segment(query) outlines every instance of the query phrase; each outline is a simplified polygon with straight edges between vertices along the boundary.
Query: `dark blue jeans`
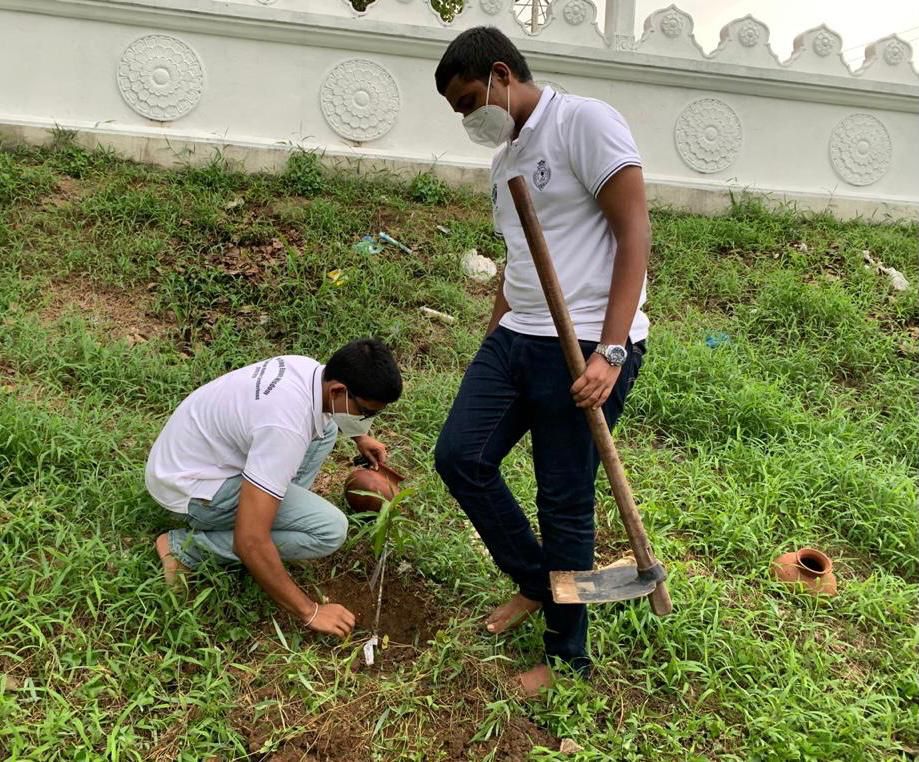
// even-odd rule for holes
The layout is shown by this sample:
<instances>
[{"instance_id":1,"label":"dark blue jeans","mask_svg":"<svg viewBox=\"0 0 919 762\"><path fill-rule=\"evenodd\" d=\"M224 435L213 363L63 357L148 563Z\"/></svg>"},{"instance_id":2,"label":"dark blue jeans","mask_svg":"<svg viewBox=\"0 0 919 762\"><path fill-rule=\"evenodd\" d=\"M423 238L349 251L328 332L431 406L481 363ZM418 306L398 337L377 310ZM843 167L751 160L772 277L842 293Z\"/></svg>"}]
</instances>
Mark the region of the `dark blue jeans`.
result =
<instances>
[{"instance_id":1,"label":"dark blue jeans","mask_svg":"<svg viewBox=\"0 0 919 762\"><path fill-rule=\"evenodd\" d=\"M542 602L547 627L544 639L547 662L559 657L583 674L589 671L590 663L586 648L587 614L585 605L553 603L549 586L549 570L587 570L593 567L595 482L599 459L583 411L576 406L570 393L571 379L558 338L523 335L499 326L484 342L466 373L434 452L437 471L486 544L498 567L512 578L524 596ZM531 432L541 544L499 471L501 461L527 431ZM633 346L603 412L611 428L616 422L641 365L644 341ZM597 342L580 342L586 360Z\"/></svg>"}]
</instances>

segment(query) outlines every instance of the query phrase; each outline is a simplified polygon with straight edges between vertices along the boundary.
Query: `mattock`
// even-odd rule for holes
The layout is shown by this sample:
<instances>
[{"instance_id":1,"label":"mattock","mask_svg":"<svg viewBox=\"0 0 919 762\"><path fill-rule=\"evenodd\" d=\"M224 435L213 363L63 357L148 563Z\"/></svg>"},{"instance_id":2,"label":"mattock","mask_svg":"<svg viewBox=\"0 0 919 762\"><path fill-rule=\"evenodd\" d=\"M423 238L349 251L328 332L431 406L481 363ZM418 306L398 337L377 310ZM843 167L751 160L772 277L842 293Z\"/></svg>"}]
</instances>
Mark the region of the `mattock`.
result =
<instances>
[{"instance_id":1,"label":"mattock","mask_svg":"<svg viewBox=\"0 0 919 762\"><path fill-rule=\"evenodd\" d=\"M588 571L552 571L549 578L555 603L592 603L625 600L648 596L653 612L660 617L672 611L672 603L665 583L666 571L654 555L609 429L602 410L589 408L584 410L593 437L611 485L613 494L635 559L623 558L606 567ZM523 176L509 179L508 184L561 344L573 380L583 375L586 366L540 224Z\"/></svg>"}]
</instances>

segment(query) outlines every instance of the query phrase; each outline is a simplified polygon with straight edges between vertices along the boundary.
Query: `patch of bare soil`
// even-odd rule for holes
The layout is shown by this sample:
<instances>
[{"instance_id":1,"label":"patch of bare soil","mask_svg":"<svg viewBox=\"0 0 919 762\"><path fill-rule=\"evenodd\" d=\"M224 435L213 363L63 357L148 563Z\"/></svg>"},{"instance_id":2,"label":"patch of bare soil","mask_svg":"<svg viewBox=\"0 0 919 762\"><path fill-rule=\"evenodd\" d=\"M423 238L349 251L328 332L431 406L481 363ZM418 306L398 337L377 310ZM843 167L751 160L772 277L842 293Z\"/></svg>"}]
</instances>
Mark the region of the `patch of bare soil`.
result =
<instances>
[{"instance_id":1,"label":"patch of bare soil","mask_svg":"<svg viewBox=\"0 0 919 762\"><path fill-rule=\"evenodd\" d=\"M82 276L72 276L52 284L49 290L49 301L39 316L47 322L56 321L69 312L76 311L94 328L107 337L114 339L127 339L131 344L141 343L166 334L172 327L170 323L150 314L147 294L141 290L133 289L120 290L94 283Z\"/></svg>"},{"instance_id":2,"label":"patch of bare soil","mask_svg":"<svg viewBox=\"0 0 919 762\"><path fill-rule=\"evenodd\" d=\"M43 200L44 206L63 207L68 206L79 200L86 194L86 187L79 181L70 177L60 177L57 182L54 191Z\"/></svg>"},{"instance_id":3,"label":"patch of bare soil","mask_svg":"<svg viewBox=\"0 0 919 762\"><path fill-rule=\"evenodd\" d=\"M250 760L261 762L365 762L373 758L370 740L376 714L361 716L356 707L348 705L337 707L308 723L310 729L293 731L291 737L278 741L282 729L303 720L297 716L299 705L285 705L271 701L271 696L266 692L260 700L269 707L256 718L254 714L246 717L238 710L233 721L246 740ZM430 752L445 762L467 762L484 758L494 749L496 762L525 762L534 748L539 746L555 750L559 748L560 740L527 718L515 717L505 726L496 739L485 742L472 742L476 726L467 720L447 726L443 735L431 739Z\"/></svg>"},{"instance_id":4,"label":"patch of bare soil","mask_svg":"<svg viewBox=\"0 0 919 762\"><path fill-rule=\"evenodd\" d=\"M212 267L226 275L240 277L253 282L260 282L281 267L286 261L286 253L285 242L278 238L272 238L269 242L248 244L233 244L217 247L207 255L207 260ZM288 241L291 245L295 245L295 241Z\"/></svg>"},{"instance_id":5,"label":"patch of bare soil","mask_svg":"<svg viewBox=\"0 0 919 762\"><path fill-rule=\"evenodd\" d=\"M546 730L524 717L513 717L499 733L497 737L485 742L472 742L476 729L475 724L467 721L460 725L449 724L444 733L432 745L443 753L445 762L463 762L485 758L495 749L494 761L499 762L525 762L534 747L540 746L555 750L559 749L560 741Z\"/></svg>"},{"instance_id":6,"label":"patch of bare soil","mask_svg":"<svg viewBox=\"0 0 919 762\"><path fill-rule=\"evenodd\" d=\"M388 636L390 647L383 655L383 660L392 651L402 651L395 646L402 645L423 646L425 642L433 638L447 619L435 604L422 581L407 574L401 575L394 572L398 562L391 559L387 565L387 573L384 581L379 632L380 637ZM376 612L377 594L370 589L368 577L359 572L348 571L317 584L327 601L341 604L354 613L357 621L356 630L372 631Z\"/></svg>"},{"instance_id":7,"label":"patch of bare soil","mask_svg":"<svg viewBox=\"0 0 919 762\"><path fill-rule=\"evenodd\" d=\"M559 742L547 731L525 718L514 718L507 725L499 738L495 759L499 762L523 762L528 759L529 753L535 746L542 746L552 749L557 749Z\"/></svg>"},{"instance_id":8,"label":"patch of bare soil","mask_svg":"<svg viewBox=\"0 0 919 762\"><path fill-rule=\"evenodd\" d=\"M271 702L263 712L250 714L239 710L234 714L234 724L245 739L250 760L262 762L365 762L371 758L368 730L352 719L347 712L335 711L310 723L313 727L305 732L294 732L291 737L276 742L268 742L292 724L302 720L300 704L284 704ZM270 694L258 695L254 697L270 702Z\"/></svg>"},{"instance_id":9,"label":"patch of bare soil","mask_svg":"<svg viewBox=\"0 0 919 762\"><path fill-rule=\"evenodd\" d=\"M290 740L269 757L270 762L365 762L372 758L367 730L341 713L323 725L322 729Z\"/></svg>"},{"instance_id":10,"label":"patch of bare soil","mask_svg":"<svg viewBox=\"0 0 919 762\"><path fill-rule=\"evenodd\" d=\"M283 672L272 677L262 672L240 672L240 691L230 720L246 745L249 760L263 762L365 762L373 758L374 734L395 732L399 738L413 738L413 746L428 749L432 757L448 762L464 762L485 758L493 751L500 762L524 762L536 745L558 750L560 741L528 719L515 716L496 737L484 742L472 740L488 711L487 706L495 697L495 666L473 659L466 663L459 679L446 686L428 682L430 675L416 675L440 706L452 706L433 724L429 718L416 729L411 715L395 726L377 730L376 723L386 707L387 681L400 679L398 670L408 670L440 629L446 626L451 612L438 602L429 583L396 557L390 559L385 578L379 635L389 637L386 649L377 651L375 666L367 668L359 652L373 628L377 598L368 585L376 560L362 552L353 556L326 559L309 564L308 594L347 606L356 616L357 624L353 638L355 656L350 662L356 693L318 714L310 714L302 700L289 692ZM329 672L326 679L330 681L342 678ZM422 740L417 733L431 734Z\"/></svg>"}]
</instances>

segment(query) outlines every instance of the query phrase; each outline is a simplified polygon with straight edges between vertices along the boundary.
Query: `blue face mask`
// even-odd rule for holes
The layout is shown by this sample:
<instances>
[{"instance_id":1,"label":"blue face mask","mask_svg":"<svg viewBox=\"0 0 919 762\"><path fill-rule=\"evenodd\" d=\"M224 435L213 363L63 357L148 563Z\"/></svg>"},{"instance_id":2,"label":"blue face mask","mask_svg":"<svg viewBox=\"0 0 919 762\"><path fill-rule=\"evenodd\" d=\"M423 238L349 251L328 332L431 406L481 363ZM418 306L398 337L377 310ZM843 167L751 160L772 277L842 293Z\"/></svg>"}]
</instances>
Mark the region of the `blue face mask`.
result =
<instances>
[{"instance_id":1,"label":"blue face mask","mask_svg":"<svg viewBox=\"0 0 919 762\"><path fill-rule=\"evenodd\" d=\"M351 414L347 412L348 408L348 401L349 397L347 388L345 388L346 397L345 412L335 413L335 401L333 396L332 401L332 418L343 435L350 437L354 437L366 435L369 431L372 424L372 419L368 417Z\"/></svg>"}]
</instances>

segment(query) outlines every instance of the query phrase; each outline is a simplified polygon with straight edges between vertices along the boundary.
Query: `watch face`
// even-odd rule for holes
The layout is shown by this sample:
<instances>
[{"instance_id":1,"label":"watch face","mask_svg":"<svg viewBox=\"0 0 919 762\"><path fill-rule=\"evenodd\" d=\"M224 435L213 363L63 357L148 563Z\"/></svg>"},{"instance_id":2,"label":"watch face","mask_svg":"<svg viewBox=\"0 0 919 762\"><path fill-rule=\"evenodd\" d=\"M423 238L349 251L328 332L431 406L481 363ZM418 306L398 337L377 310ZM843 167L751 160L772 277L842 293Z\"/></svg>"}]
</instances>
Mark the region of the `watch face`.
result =
<instances>
[{"instance_id":1,"label":"watch face","mask_svg":"<svg viewBox=\"0 0 919 762\"><path fill-rule=\"evenodd\" d=\"M627 357L627 353L624 347L616 345L614 345L607 348L607 358L610 363L616 365L622 365Z\"/></svg>"}]
</instances>

